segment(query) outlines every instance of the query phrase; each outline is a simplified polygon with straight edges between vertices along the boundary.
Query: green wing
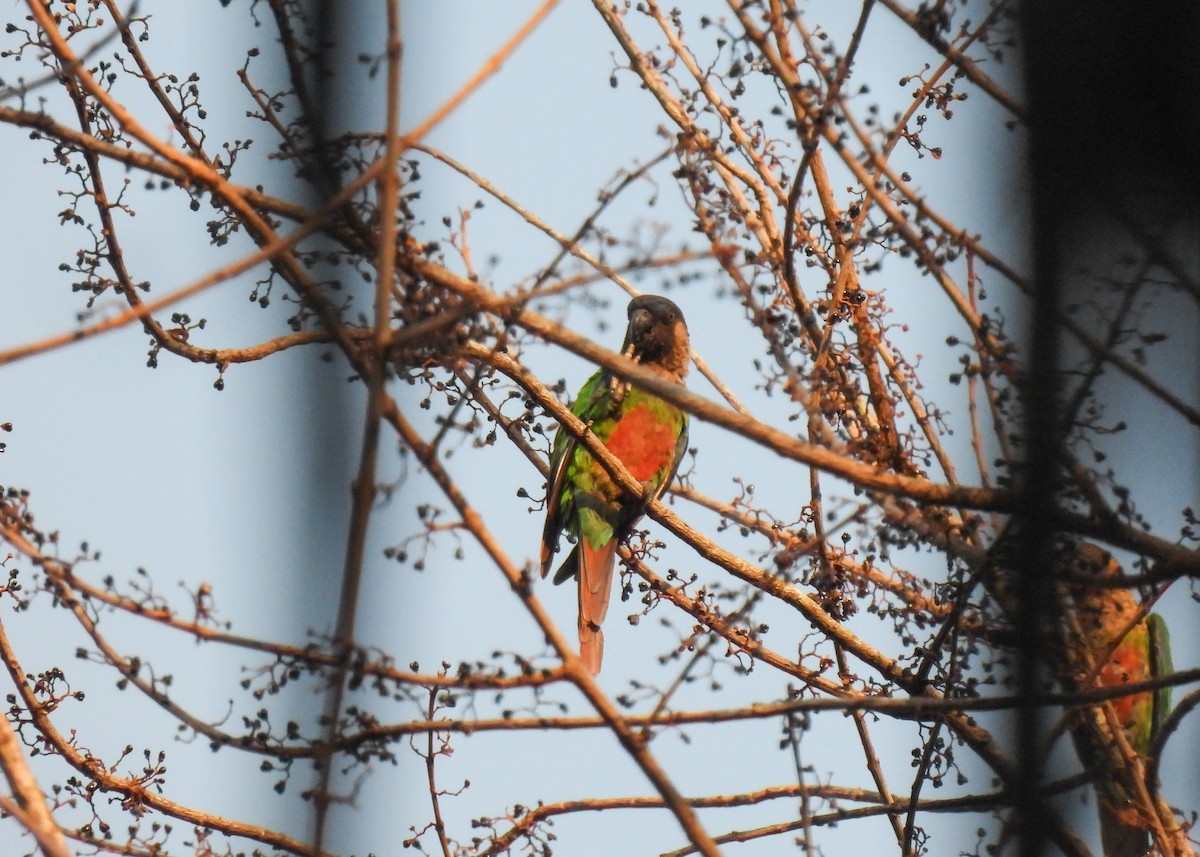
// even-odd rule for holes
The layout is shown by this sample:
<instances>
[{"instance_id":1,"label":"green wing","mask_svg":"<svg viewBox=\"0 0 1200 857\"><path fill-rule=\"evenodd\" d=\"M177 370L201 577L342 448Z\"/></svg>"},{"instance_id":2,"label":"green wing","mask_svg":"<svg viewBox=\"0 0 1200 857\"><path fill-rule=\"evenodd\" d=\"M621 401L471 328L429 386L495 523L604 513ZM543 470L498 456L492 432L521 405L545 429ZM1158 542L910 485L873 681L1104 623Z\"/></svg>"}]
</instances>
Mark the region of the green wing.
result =
<instances>
[{"instance_id":1,"label":"green wing","mask_svg":"<svg viewBox=\"0 0 1200 857\"><path fill-rule=\"evenodd\" d=\"M573 520L574 488L568 481L568 474L578 440L560 426L554 436L547 491L547 512L543 535L541 557L543 578L547 575L563 531L569 521ZM606 371L598 371L590 377L580 390L571 412L585 423L596 423L611 415L613 404L610 377Z\"/></svg>"},{"instance_id":2,"label":"green wing","mask_svg":"<svg viewBox=\"0 0 1200 857\"><path fill-rule=\"evenodd\" d=\"M1167 626L1162 617L1152 612L1146 619L1148 632L1151 669L1151 675L1157 678L1171 674L1174 670L1171 658L1169 636ZM1161 687L1154 692L1153 703L1153 714L1150 733L1151 741L1156 737L1163 722L1169 714L1171 687Z\"/></svg>"},{"instance_id":3,"label":"green wing","mask_svg":"<svg viewBox=\"0 0 1200 857\"><path fill-rule=\"evenodd\" d=\"M679 435L677 439L673 460L669 470L658 487L654 495L654 500L659 500L674 481L683 458L687 450L689 435L689 416L686 412L681 415L681 425Z\"/></svg>"}]
</instances>

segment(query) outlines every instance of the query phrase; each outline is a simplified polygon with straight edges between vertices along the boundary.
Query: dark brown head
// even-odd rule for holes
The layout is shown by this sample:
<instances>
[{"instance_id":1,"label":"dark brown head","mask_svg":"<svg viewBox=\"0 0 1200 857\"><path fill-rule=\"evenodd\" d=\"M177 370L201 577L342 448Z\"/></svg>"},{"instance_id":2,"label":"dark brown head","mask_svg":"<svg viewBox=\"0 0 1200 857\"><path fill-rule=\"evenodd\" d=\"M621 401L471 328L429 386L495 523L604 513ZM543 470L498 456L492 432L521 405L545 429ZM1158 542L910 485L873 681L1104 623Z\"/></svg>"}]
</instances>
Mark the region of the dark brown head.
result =
<instances>
[{"instance_id":1,"label":"dark brown head","mask_svg":"<svg viewBox=\"0 0 1200 857\"><path fill-rule=\"evenodd\" d=\"M644 365L661 368L668 374L680 379L687 373L690 354L687 327L681 311L675 303L664 297L652 295L643 295L633 299L628 306L629 323L622 351L625 355Z\"/></svg>"}]
</instances>

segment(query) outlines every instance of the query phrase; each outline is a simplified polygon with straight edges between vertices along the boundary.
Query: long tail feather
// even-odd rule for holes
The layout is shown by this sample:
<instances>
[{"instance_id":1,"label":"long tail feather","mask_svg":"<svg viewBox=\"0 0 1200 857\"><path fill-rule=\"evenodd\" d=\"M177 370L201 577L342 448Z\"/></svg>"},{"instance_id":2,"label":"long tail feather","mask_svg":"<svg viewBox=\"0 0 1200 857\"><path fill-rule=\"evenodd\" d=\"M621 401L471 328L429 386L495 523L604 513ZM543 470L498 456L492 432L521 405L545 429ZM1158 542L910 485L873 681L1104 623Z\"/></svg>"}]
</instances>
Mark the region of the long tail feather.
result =
<instances>
[{"instance_id":1,"label":"long tail feather","mask_svg":"<svg viewBox=\"0 0 1200 857\"><path fill-rule=\"evenodd\" d=\"M594 549L581 538L579 573L579 604L578 623L581 658L593 676L600 672L603 654L603 636L601 625L607 612L615 563L617 543L615 539L599 549Z\"/></svg>"},{"instance_id":2,"label":"long tail feather","mask_svg":"<svg viewBox=\"0 0 1200 857\"><path fill-rule=\"evenodd\" d=\"M581 618L579 625L580 657L586 668L593 676L598 675L601 669L603 654L604 639L602 630L598 627L588 626L587 627Z\"/></svg>"}]
</instances>

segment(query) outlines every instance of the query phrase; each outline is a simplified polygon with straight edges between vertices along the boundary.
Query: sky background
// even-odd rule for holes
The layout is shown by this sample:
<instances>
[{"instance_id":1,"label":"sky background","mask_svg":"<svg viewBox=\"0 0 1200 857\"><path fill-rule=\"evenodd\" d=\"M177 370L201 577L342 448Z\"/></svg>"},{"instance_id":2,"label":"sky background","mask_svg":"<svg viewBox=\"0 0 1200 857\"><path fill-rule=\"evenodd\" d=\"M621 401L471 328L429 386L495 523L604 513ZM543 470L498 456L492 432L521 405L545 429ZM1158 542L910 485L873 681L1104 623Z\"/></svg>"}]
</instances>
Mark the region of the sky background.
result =
<instances>
[{"instance_id":1,"label":"sky background","mask_svg":"<svg viewBox=\"0 0 1200 857\"><path fill-rule=\"evenodd\" d=\"M333 630L352 477L357 464L363 397L343 361L322 362L322 348L297 349L229 370L218 393L216 370L161 355L156 371L145 368L148 337L129 328L0 369L0 421L15 425L0 461L0 484L27 487L38 523L60 533L64 558L83 540L103 555L85 570L126 581L145 567L159 591L181 606L202 582L214 587L218 615L240 633L297 643ZM425 140L485 177L564 234L572 234L618 171L645 162L664 149L661 112L628 71L614 71L617 47L590 4L564 1L493 78ZM489 660L495 648L531 654L543 645L500 576L472 550L456 562L452 537L433 543L424 573L384 558L382 550L420 529L412 508L435 491L396 456L391 442L380 475L404 485L372 521L357 639L431 671L440 661ZM83 743L110 759L129 738L131 720L148 747L169 753L168 797L304 836L306 810L296 797L312 776L298 767L284 797L275 797L256 760L173 740L171 720L130 693L115 692L113 673L73 659L78 627L41 605L30 615L3 618L30 672L59 664L88 696ZM455 755L438 764L443 788L472 787L442 804L454 833L466 837L471 817L502 813L508 803L650 792L608 733L540 735L531 754L528 736L493 734L454 738ZM58 226L63 175L42 163L50 147L4 125L0 199L23 201L0 238L8 262L0 280L0 349L73 328L83 303L58 267L82 239L79 229ZM1023 269L1021 138L995 103L973 91L950 123L931 116L928 135L945 153L938 162L900 151L893 166L912 170L936 207ZM268 131L244 115L251 105L235 74L249 48L271 40L270 27L255 28L247 9L146 0L141 8L152 15L148 57L162 71L197 71L214 138L263 137L234 179L271 186L288 176L281 164L266 160ZM533 2L444 1L403 3L404 73L401 128L412 128L458 89L537 7ZM223 251L208 246L204 224L213 213L175 192L137 195L137 216L122 221L124 249L135 277L152 281L152 296L176 289L251 249L242 235ZM691 744L668 733L654 745L688 793L732 793L795 780L773 726L756 723L690 729ZM122 616L102 623L122 652L154 651L156 669L177 674L177 698L232 729L256 707L237 686L251 661L241 652L192 643ZM541 477L514 454L486 458L465 447L447 462L518 563L534 559L542 521L516 489L540 495ZM385 855L430 815L420 781L379 766L362 785L356 808L337 810L331 849ZM911 266L893 265L870 287L887 289L907 354L925 354L927 397L935 401L950 392L947 333L960 332L958 319ZM1197 451L1190 437L1128 400L1113 406L1158 431L1153 444L1117 441L1118 463L1136 463L1139 487L1153 486L1151 515L1168 522L1196 498ZM476 269L500 290L525 282L554 257L557 246L491 199L468 222ZM291 309L277 288L266 311L247 300L253 275L216 287L176 308L209 321L201 341L211 347L239 347L277 336ZM686 312L694 345L717 372L765 409L778 405L755 396L746 347L729 337L732 303L712 299L723 284L708 276L670 294ZM906 105L909 90L895 83L934 58L909 30L880 8L872 21L855 70L887 114ZM674 821L662 812L613 812L599 844L590 817L562 818L554 827L566 855L657 853L681 844ZM701 484L719 497L732 494L732 477L750 468L763 504L778 509L804 482L799 468L782 475L763 453L754 461L702 423L692 428ZM665 228L665 242L687 241L690 220L667 163L607 211L602 222L619 235ZM602 687L619 694L644 661L671 650L676 632L658 626L661 610L634 631L621 620L633 607L613 600ZM816 719L802 750L819 779L866 786L862 764L845 769L846 746L857 752L849 720L828 714ZM426 160L418 211L422 240L446 237L440 219L470 208L482 191ZM341 74L328 118L332 129L378 129L382 123L381 77ZM566 301L546 304L547 313L615 348L620 340L625 298L614 285L601 284L608 329ZM382 6L356 0L346 5L339 35L350 56L382 50ZM1195 666L1199 646L1188 592L1173 592L1161 605L1173 625L1179 667ZM526 360L542 376L576 390L592 369L558 350L530 348ZM819 835L827 855L891 839L885 822L854 823ZM857 5L824 0L807 4L808 21L821 22L835 45L846 45ZM791 811L771 805L702 816L714 833L776 821ZM902 771L916 731L892 724L876 733L891 770ZM322 698L306 690L271 699L272 721L315 716ZM921 820L957 848L970 848L978 817ZM1164 763L1167 782L1194 795L1200 786L1188 760L1177 754ZM575 595L567 587L542 594L563 629L574 628ZM777 681L760 673L740 683L728 702L778 695ZM791 835L728 849L739 856L789 853ZM413 703L397 702L380 708L393 721L419 716ZM265 55L250 66L260 86L279 73ZM1015 57L987 71L1014 89ZM136 109L148 106L129 80L114 91ZM965 431L946 441L957 459L970 460ZM556 685L549 701L579 705L573 690ZM685 549L671 543L663 564L690 562ZM120 299L106 295L95 304L98 315L118 311ZM399 744L400 769L410 773L419 760ZM10 824L0 826L0 849L17 848ZM1174 357L1199 376L1184 344ZM662 284L651 274L634 285L657 292ZM715 392L696 375L691 388L712 398ZM1196 746L1194 723L1175 746ZM422 394L414 389L400 400L412 407Z\"/></svg>"}]
</instances>

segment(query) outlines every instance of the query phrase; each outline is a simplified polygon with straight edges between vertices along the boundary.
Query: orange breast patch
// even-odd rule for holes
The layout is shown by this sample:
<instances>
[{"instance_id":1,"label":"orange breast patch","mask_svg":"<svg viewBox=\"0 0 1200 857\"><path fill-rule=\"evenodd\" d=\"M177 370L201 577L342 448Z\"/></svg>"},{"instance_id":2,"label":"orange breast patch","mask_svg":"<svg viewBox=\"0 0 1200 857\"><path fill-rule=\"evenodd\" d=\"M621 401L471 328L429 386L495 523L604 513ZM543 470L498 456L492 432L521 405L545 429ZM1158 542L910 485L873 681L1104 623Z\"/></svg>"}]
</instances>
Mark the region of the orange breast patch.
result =
<instances>
[{"instance_id":1,"label":"orange breast patch","mask_svg":"<svg viewBox=\"0 0 1200 857\"><path fill-rule=\"evenodd\" d=\"M1144 657L1133 647L1123 643L1115 649L1107 662L1100 671L1099 678L1101 685L1108 687L1140 681L1149 678L1149 669ZM1134 706L1148 701L1151 695L1148 692L1112 700L1118 718L1122 724L1128 724L1132 718Z\"/></svg>"},{"instance_id":2,"label":"orange breast patch","mask_svg":"<svg viewBox=\"0 0 1200 857\"><path fill-rule=\"evenodd\" d=\"M676 443L675 427L669 422L662 422L649 406L640 404L622 416L606 443L607 448L619 458L632 476L641 482L647 482L673 460Z\"/></svg>"}]
</instances>

